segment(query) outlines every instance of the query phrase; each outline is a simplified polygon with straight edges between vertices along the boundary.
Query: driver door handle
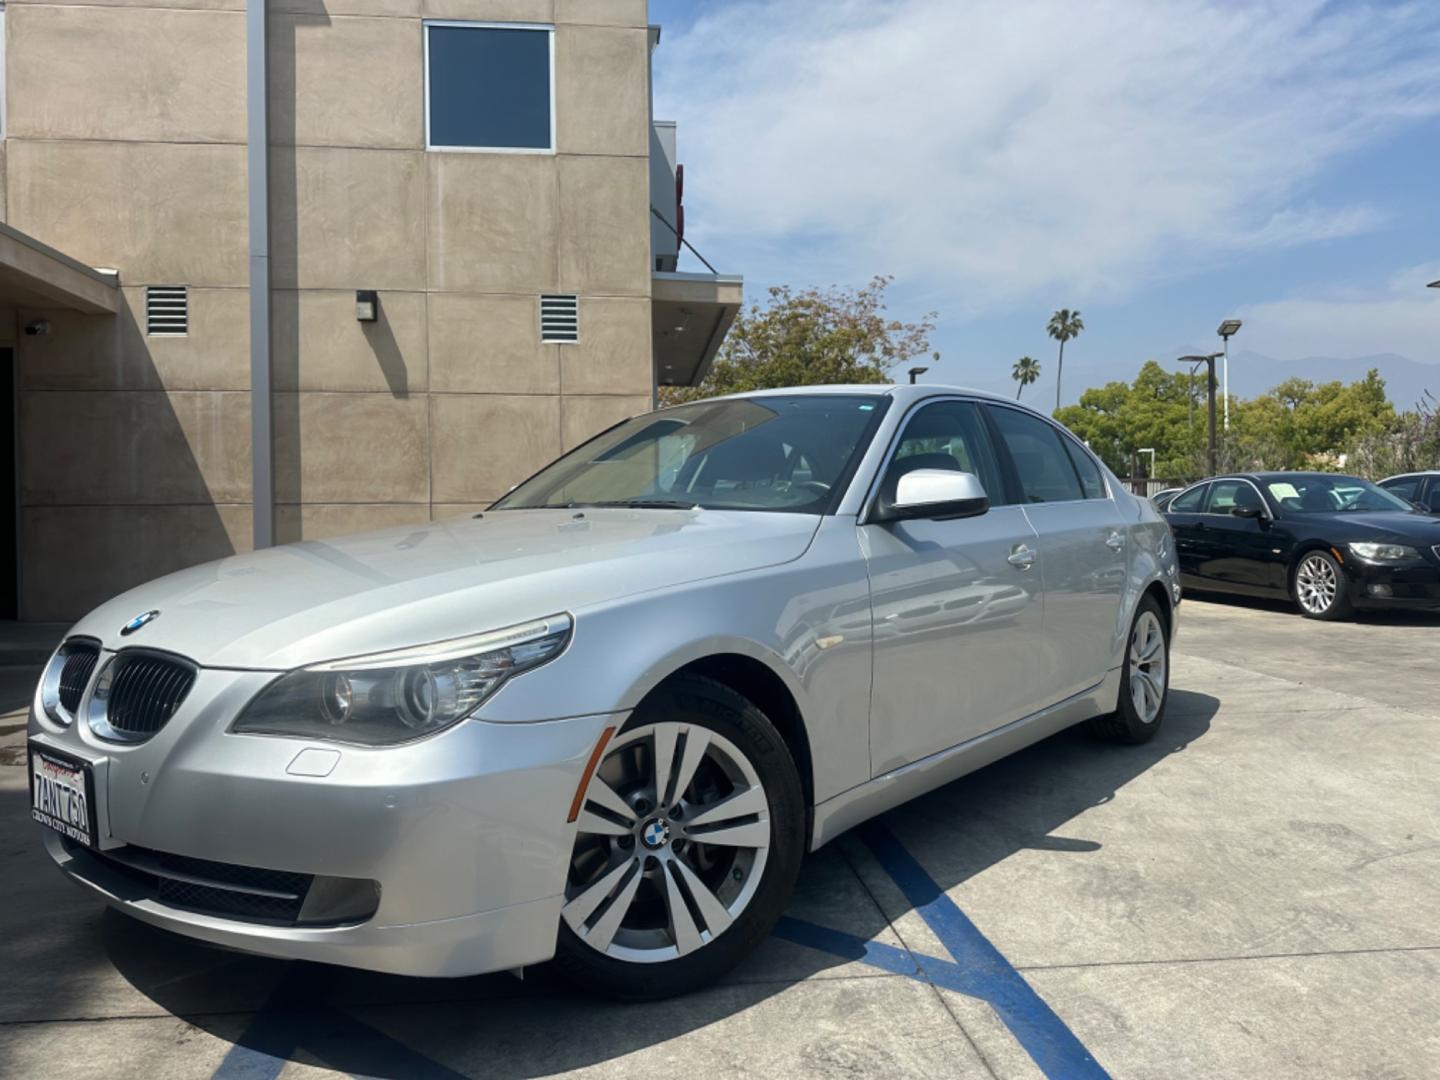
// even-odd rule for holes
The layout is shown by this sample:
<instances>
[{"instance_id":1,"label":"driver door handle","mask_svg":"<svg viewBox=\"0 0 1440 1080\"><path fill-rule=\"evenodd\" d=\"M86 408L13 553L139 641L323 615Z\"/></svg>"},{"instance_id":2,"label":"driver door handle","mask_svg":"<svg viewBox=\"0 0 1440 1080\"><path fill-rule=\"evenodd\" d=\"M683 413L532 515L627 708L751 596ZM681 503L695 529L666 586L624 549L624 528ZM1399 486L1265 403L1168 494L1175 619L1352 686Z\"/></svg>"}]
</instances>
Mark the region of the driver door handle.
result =
<instances>
[{"instance_id":1,"label":"driver door handle","mask_svg":"<svg viewBox=\"0 0 1440 1080\"><path fill-rule=\"evenodd\" d=\"M1120 532L1113 530L1106 537L1105 544L1111 551L1118 552L1124 548L1125 543L1124 539Z\"/></svg>"},{"instance_id":2,"label":"driver door handle","mask_svg":"<svg viewBox=\"0 0 1440 1080\"><path fill-rule=\"evenodd\" d=\"M1026 544L1021 543L1014 546L1007 560L1010 564L1022 570L1028 570L1033 564L1036 558L1036 552Z\"/></svg>"}]
</instances>

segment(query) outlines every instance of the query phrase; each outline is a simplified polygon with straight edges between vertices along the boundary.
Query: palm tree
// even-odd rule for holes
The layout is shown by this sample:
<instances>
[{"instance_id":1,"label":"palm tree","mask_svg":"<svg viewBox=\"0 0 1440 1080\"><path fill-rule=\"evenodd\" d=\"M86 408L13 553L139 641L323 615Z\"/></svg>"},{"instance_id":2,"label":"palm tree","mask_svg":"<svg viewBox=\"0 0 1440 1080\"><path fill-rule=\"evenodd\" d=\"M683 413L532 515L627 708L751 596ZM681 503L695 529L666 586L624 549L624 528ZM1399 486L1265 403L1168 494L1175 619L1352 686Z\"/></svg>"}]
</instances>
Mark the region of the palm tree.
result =
<instances>
[{"instance_id":1,"label":"palm tree","mask_svg":"<svg viewBox=\"0 0 1440 1080\"><path fill-rule=\"evenodd\" d=\"M1067 309L1060 309L1053 314L1047 326L1047 334L1059 342L1059 352L1057 371L1056 409L1059 409L1061 402L1061 381L1063 374L1063 354L1065 342L1079 335L1084 327L1080 312Z\"/></svg>"},{"instance_id":2,"label":"palm tree","mask_svg":"<svg viewBox=\"0 0 1440 1080\"><path fill-rule=\"evenodd\" d=\"M1024 388L1038 381L1041 371L1041 365L1031 357L1024 356L1015 362L1012 368L1012 377L1019 385L1017 392L1017 401L1019 401Z\"/></svg>"}]
</instances>

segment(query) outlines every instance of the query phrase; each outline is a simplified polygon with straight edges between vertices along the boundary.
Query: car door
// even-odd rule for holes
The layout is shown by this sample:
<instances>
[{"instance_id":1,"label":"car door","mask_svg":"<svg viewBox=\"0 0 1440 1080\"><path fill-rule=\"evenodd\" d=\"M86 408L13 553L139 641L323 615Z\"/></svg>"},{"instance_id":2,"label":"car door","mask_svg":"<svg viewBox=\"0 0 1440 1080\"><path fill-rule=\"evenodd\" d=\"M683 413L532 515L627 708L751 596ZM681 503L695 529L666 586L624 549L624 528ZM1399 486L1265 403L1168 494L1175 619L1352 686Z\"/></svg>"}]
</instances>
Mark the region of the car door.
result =
<instances>
[{"instance_id":1,"label":"car door","mask_svg":"<svg viewBox=\"0 0 1440 1080\"><path fill-rule=\"evenodd\" d=\"M1038 567L1044 593L1044 631L1034 677L1047 706L1099 684L1115 662L1128 627L1121 625L1121 602L1127 574L1127 528L1094 460L1055 425L1030 412L988 402L984 407L997 437L1003 465L1011 471L1011 481L1024 499L1023 507L1038 537Z\"/></svg>"},{"instance_id":2,"label":"car door","mask_svg":"<svg viewBox=\"0 0 1440 1080\"><path fill-rule=\"evenodd\" d=\"M1227 478L1212 482L1204 518L1205 536L1200 571L1203 576L1241 592L1279 592L1286 588L1284 560L1272 540L1272 514L1260 493L1251 482L1242 478ZM1237 515L1236 510L1261 513L1261 517Z\"/></svg>"},{"instance_id":3,"label":"car door","mask_svg":"<svg viewBox=\"0 0 1440 1080\"><path fill-rule=\"evenodd\" d=\"M1182 585L1189 579L1197 579L1204 551L1204 533L1202 516L1210 486L1209 482L1202 482L1187 489L1171 500L1164 513L1174 538L1177 562L1181 571Z\"/></svg>"},{"instance_id":4,"label":"car door","mask_svg":"<svg viewBox=\"0 0 1440 1080\"><path fill-rule=\"evenodd\" d=\"M920 519L867 523L863 512L857 529L870 576L874 646L871 706L871 761L876 776L969 740L1015 720L1041 707L1034 662L1044 625L1039 576L1034 565L1036 536L1023 509L1010 497L979 407L972 401L946 398L924 401L904 421L870 499L872 506L882 490L892 493L902 474L921 467L974 472L985 488L991 505L983 515L952 520Z\"/></svg>"}]
</instances>

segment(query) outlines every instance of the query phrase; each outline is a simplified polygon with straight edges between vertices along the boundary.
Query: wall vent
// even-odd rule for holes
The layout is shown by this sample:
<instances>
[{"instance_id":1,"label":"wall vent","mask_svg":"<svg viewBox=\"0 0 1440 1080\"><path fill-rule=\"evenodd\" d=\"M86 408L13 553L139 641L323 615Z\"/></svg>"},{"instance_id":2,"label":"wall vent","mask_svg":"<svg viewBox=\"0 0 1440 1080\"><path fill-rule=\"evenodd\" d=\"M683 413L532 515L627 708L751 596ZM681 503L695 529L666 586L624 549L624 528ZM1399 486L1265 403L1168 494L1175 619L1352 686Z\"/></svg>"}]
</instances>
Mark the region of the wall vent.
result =
<instances>
[{"instance_id":1,"label":"wall vent","mask_svg":"<svg viewBox=\"0 0 1440 1080\"><path fill-rule=\"evenodd\" d=\"M146 290L146 314L147 334L151 336L185 336L188 332L188 292L186 286L148 286Z\"/></svg>"},{"instance_id":2,"label":"wall vent","mask_svg":"<svg viewBox=\"0 0 1440 1080\"><path fill-rule=\"evenodd\" d=\"M542 342L561 343L577 343L579 338L578 296L574 295L541 295L540 300L540 326Z\"/></svg>"}]
</instances>

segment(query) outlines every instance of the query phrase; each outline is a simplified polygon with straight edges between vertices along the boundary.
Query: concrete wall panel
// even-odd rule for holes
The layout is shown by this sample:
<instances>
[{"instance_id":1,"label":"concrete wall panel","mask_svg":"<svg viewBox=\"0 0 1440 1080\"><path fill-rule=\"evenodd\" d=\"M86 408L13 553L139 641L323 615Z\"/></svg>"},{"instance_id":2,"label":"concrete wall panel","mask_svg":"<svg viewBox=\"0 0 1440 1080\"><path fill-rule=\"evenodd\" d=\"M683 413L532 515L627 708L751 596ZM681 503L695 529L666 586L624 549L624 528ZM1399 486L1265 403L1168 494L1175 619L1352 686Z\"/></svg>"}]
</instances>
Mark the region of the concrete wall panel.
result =
<instances>
[{"instance_id":1,"label":"concrete wall panel","mask_svg":"<svg viewBox=\"0 0 1440 1080\"><path fill-rule=\"evenodd\" d=\"M637 158L578 156L559 157L561 224L559 247L560 291L587 294L648 296L650 286L649 173L647 160Z\"/></svg>"},{"instance_id":2,"label":"concrete wall panel","mask_svg":"<svg viewBox=\"0 0 1440 1080\"><path fill-rule=\"evenodd\" d=\"M10 138L7 156L9 224L91 266L121 268L125 283L245 286L248 280L245 150L244 146L113 142L39 142Z\"/></svg>"},{"instance_id":3,"label":"concrete wall panel","mask_svg":"<svg viewBox=\"0 0 1440 1080\"><path fill-rule=\"evenodd\" d=\"M296 504L276 506L276 533L285 540L300 539L313 540L399 527L424 525L430 521L429 507L423 504Z\"/></svg>"},{"instance_id":4,"label":"concrete wall panel","mask_svg":"<svg viewBox=\"0 0 1440 1080\"><path fill-rule=\"evenodd\" d=\"M167 573L251 548L252 512L250 506L205 506L34 507L23 510L21 617L34 620L71 620L121 592Z\"/></svg>"},{"instance_id":5,"label":"concrete wall panel","mask_svg":"<svg viewBox=\"0 0 1440 1080\"><path fill-rule=\"evenodd\" d=\"M387 394L350 393L276 394L274 404L276 501L282 503L428 503L429 494L427 472L428 434L424 397L397 398Z\"/></svg>"},{"instance_id":6,"label":"concrete wall panel","mask_svg":"<svg viewBox=\"0 0 1440 1080\"><path fill-rule=\"evenodd\" d=\"M572 23L640 27L645 27L648 21L647 0L555 0L555 22L560 23Z\"/></svg>"},{"instance_id":7,"label":"concrete wall panel","mask_svg":"<svg viewBox=\"0 0 1440 1080\"><path fill-rule=\"evenodd\" d=\"M9 71L8 136L19 137L243 142L245 135L244 16L234 12L14 4L7 13Z\"/></svg>"},{"instance_id":8,"label":"concrete wall panel","mask_svg":"<svg viewBox=\"0 0 1440 1080\"><path fill-rule=\"evenodd\" d=\"M248 349L248 294L244 289L189 289L190 334L182 337L145 335L145 289L137 286L123 289L126 307L118 316L91 316L68 310L21 311L21 322L44 317L51 325L51 333L44 336L22 335L18 342L18 361L22 389L149 390L248 390L250 385Z\"/></svg>"},{"instance_id":9,"label":"concrete wall panel","mask_svg":"<svg viewBox=\"0 0 1440 1080\"><path fill-rule=\"evenodd\" d=\"M560 348L561 388L565 394L608 394L649 395L653 383L650 303L642 299L584 297L580 305L581 338L578 344Z\"/></svg>"},{"instance_id":10,"label":"concrete wall panel","mask_svg":"<svg viewBox=\"0 0 1440 1080\"><path fill-rule=\"evenodd\" d=\"M557 393L560 387L558 354L564 347L540 343L538 323L538 301L537 297L436 293L429 298L432 387L435 391L519 394Z\"/></svg>"},{"instance_id":11,"label":"concrete wall panel","mask_svg":"<svg viewBox=\"0 0 1440 1080\"><path fill-rule=\"evenodd\" d=\"M557 149L562 153L648 156L649 147L648 38L644 29L561 26L556 29L555 54Z\"/></svg>"},{"instance_id":12,"label":"concrete wall panel","mask_svg":"<svg viewBox=\"0 0 1440 1080\"><path fill-rule=\"evenodd\" d=\"M422 0L422 14L427 18L488 21L507 21L537 23L553 23L555 6L553 0Z\"/></svg>"},{"instance_id":13,"label":"concrete wall panel","mask_svg":"<svg viewBox=\"0 0 1440 1080\"><path fill-rule=\"evenodd\" d=\"M249 394L230 392L122 392L56 391L24 394L21 403L21 486L24 505L204 504L250 502L250 433Z\"/></svg>"},{"instance_id":14,"label":"concrete wall panel","mask_svg":"<svg viewBox=\"0 0 1440 1080\"><path fill-rule=\"evenodd\" d=\"M479 503L491 501L559 455L560 399L553 396L435 395L431 397L433 441L432 501L442 503Z\"/></svg>"},{"instance_id":15,"label":"concrete wall panel","mask_svg":"<svg viewBox=\"0 0 1440 1080\"><path fill-rule=\"evenodd\" d=\"M373 324L355 320L355 290L279 290L272 294L272 380L276 391L385 391L398 398L427 389L425 294L409 292L380 292L378 318Z\"/></svg>"},{"instance_id":16,"label":"concrete wall panel","mask_svg":"<svg viewBox=\"0 0 1440 1080\"><path fill-rule=\"evenodd\" d=\"M621 420L649 411L651 407L651 397L647 394L631 396L566 396L562 401L563 450L568 451Z\"/></svg>"},{"instance_id":17,"label":"concrete wall panel","mask_svg":"<svg viewBox=\"0 0 1440 1080\"><path fill-rule=\"evenodd\" d=\"M416 290L424 288L425 155L419 151L301 148L272 151L272 272L276 288L358 288Z\"/></svg>"},{"instance_id":18,"label":"concrete wall panel","mask_svg":"<svg viewBox=\"0 0 1440 1080\"><path fill-rule=\"evenodd\" d=\"M423 149L423 61L420 21L370 18L334 18L323 15L276 15L270 20L271 140L276 143L327 146Z\"/></svg>"},{"instance_id":19,"label":"concrete wall panel","mask_svg":"<svg viewBox=\"0 0 1440 1080\"><path fill-rule=\"evenodd\" d=\"M429 284L432 289L449 291L535 293L555 291L557 282L556 251L560 227L555 157L548 155L457 153L428 154L430 197L428 211Z\"/></svg>"}]
</instances>

